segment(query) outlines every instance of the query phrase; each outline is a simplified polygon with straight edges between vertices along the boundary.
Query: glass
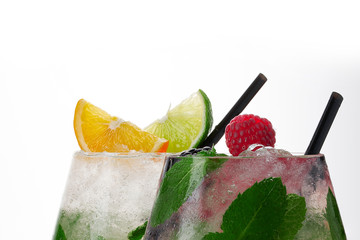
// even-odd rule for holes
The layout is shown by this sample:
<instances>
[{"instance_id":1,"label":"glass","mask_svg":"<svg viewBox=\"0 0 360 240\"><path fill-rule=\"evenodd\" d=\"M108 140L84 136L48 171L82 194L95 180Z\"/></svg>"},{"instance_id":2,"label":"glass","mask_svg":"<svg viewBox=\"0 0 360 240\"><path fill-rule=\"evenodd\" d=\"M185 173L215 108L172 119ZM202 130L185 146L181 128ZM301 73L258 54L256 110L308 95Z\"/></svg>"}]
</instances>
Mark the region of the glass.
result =
<instances>
[{"instance_id":1,"label":"glass","mask_svg":"<svg viewBox=\"0 0 360 240\"><path fill-rule=\"evenodd\" d=\"M149 217L158 186L160 177L164 162L165 154L145 153L94 153L90 154L81 151L74 154L72 164L66 186L61 205L55 232L54 239L99 240L127 239L127 235L133 230L144 223Z\"/></svg>"},{"instance_id":2,"label":"glass","mask_svg":"<svg viewBox=\"0 0 360 240\"><path fill-rule=\"evenodd\" d=\"M146 231L145 239L265 239L346 239L340 216L338 211L333 188L324 155L293 155L282 156L269 154L265 156L243 157L209 156L167 156L160 186ZM269 202L271 191L259 206L254 203L263 196L252 187L255 183L272 184L280 179L286 189L283 197ZM231 235L223 235L223 238L210 233L229 234L232 225L244 234L241 238L225 237ZM289 221L285 223L285 218L299 224L288 228ZM290 197L297 198L294 202L290 203ZM253 222L247 219L248 215L253 218ZM294 204L293 215L291 217L291 209ZM285 211L281 208L285 206L289 206ZM279 226L285 226L283 232ZM256 229L256 224L262 226ZM286 205L279 205L286 201ZM230 233L235 235L235 230ZM242 203L240 204L240 194ZM238 209L235 214L234 209ZM254 195L258 196L251 199ZM232 207L228 210L231 203Z\"/></svg>"}]
</instances>

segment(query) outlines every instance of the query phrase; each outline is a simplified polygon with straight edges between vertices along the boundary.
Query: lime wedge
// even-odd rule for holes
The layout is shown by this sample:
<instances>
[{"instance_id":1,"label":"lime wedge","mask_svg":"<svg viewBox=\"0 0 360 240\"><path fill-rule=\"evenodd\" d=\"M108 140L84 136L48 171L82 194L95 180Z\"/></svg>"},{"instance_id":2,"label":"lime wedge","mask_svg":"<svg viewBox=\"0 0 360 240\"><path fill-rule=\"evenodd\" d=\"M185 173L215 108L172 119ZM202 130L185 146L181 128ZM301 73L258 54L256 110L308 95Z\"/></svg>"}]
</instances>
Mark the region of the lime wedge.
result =
<instances>
[{"instance_id":1,"label":"lime wedge","mask_svg":"<svg viewBox=\"0 0 360 240\"><path fill-rule=\"evenodd\" d=\"M207 136L212 126L213 120L211 104L209 99L205 93L200 89L189 97L181 102L180 104L167 112L166 116L154 122L144 129L145 130L159 137L169 140L169 145L167 151L174 153L183 151L192 148L196 148Z\"/></svg>"}]
</instances>

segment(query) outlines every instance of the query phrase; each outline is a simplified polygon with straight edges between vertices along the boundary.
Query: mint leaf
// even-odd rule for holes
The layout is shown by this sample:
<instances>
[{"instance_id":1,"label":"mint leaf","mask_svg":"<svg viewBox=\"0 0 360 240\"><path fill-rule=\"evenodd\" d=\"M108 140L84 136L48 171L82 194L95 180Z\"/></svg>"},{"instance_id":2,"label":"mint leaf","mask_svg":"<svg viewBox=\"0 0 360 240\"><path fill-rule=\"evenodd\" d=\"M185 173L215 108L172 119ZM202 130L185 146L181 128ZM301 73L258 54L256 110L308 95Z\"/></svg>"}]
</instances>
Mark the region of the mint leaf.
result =
<instances>
[{"instance_id":1,"label":"mint leaf","mask_svg":"<svg viewBox=\"0 0 360 240\"><path fill-rule=\"evenodd\" d=\"M274 230L279 226L285 213L286 203L286 188L282 184L280 178L270 178L254 184L251 188L246 190L243 194L239 194L238 198L232 203L224 215L223 220L222 228L224 232L231 233L228 239L270 239L273 235ZM266 220L272 218L271 222Z\"/></svg>"},{"instance_id":2,"label":"mint leaf","mask_svg":"<svg viewBox=\"0 0 360 240\"><path fill-rule=\"evenodd\" d=\"M201 183L205 175L221 166L228 158L222 158L209 160L206 156L207 156L218 156L213 148L213 150L200 152L195 156L190 156L182 157L180 161L174 164L167 172L160 186L159 192L153 208L150 220L151 226L154 227L166 221L172 214L176 212L192 193ZM197 156L205 156L201 158L197 158ZM223 156L227 155L220 155Z\"/></svg>"},{"instance_id":3,"label":"mint leaf","mask_svg":"<svg viewBox=\"0 0 360 240\"><path fill-rule=\"evenodd\" d=\"M336 200L334 195L330 188L328 189L327 200L327 204L325 216L328 221L332 238L335 240L346 240L346 236L345 232Z\"/></svg>"},{"instance_id":4,"label":"mint leaf","mask_svg":"<svg viewBox=\"0 0 360 240\"><path fill-rule=\"evenodd\" d=\"M243 194L239 194L226 211L223 217L223 222L221 226L223 233L209 233L202 239L209 240L234 240L249 239L253 240L274 239L278 239L282 240L289 239L293 239L297 232L301 227L306 214L305 198L292 194L286 195L286 188L282 183L280 178L267 178L247 189Z\"/></svg>"},{"instance_id":5,"label":"mint leaf","mask_svg":"<svg viewBox=\"0 0 360 240\"><path fill-rule=\"evenodd\" d=\"M302 222L305 220L306 206L305 198L299 196L295 194L288 194L286 197L287 204L285 213L283 221L279 228L274 237L274 239L293 239L302 226Z\"/></svg>"},{"instance_id":6,"label":"mint leaf","mask_svg":"<svg viewBox=\"0 0 360 240\"><path fill-rule=\"evenodd\" d=\"M65 233L61 225L62 224L58 224L56 231L56 235L54 237L55 240L67 240Z\"/></svg>"},{"instance_id":7,"label":"mint leaf","mask_svg":"<svg viewBox=\"0 0 360 240\"><path fill-rule=\"evenodd\" d=\"M100 236L99 237L98 235L97 240L106 240L104 237Z\"/></svg>"},{"instance_id":8,"label":"mint leaf","mask_svg":"<svg viewBox=\"0 0 360 240\"><path fill-rule=\"evenodd\" d=\"M133 230L128 234L128 239L131 240L140 240L143 236L145 233L146 228L148 223L148 221L145 222L140 226Z\"/></svg>"}]
</instances>

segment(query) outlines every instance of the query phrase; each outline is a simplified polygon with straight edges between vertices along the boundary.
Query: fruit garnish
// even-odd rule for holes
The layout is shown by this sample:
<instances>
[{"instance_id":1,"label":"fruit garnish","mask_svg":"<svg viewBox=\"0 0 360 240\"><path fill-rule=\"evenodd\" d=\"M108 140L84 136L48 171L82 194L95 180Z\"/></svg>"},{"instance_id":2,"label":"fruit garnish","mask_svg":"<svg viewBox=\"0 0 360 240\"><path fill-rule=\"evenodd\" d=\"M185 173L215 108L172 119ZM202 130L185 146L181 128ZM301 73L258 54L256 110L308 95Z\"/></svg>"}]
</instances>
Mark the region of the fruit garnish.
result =
<instances>
[{"instance_id":1,"label":"fruit garnish","mask_svg":"<svg viewBox=\"0 0 360 240\"><path fill-rule=\"evenodd\" d=\"M192 148L196 148L207 136L212 126L213 121L211 105L210 101L205 93L201 90L199 90L183 101L179 105L168 111L164 117L154 122L144 129L155 135L169 140L169 146L166 152L180 152Z\"/></svg>"},{"instance_id":2,"label":"fruit garnish","mask_svg":"<svg viewBox=\"0 0 360 240\"><path fill-rule=\"evenodd\" d=\"M168 144L168 141L155 135L142 130L131 122L123 120L117 117L112 116L103 110L82 99L78 101L75 111L74 120L74 128L76 137L80 147L83 151L90 152L126 152L132 150L147 152L166 152Z\"/></svg>"},{"instance_id":3,"label":"fruit garnish","mask_svg":"<svg viewBox=\"0 0 360 240\"><path fill-rule=\"evenodd\" d=\"M243 151L247 149L250 145L255 144L261 144L261 145L274 147L276 141L275 136L275 132L270 121L265 118L261 118L258 116L251 114L245 114L237 116L230 121L225 130L226 145L228 146L230 152L233 156L237 156Z\"/></svg>"}]
</instances>

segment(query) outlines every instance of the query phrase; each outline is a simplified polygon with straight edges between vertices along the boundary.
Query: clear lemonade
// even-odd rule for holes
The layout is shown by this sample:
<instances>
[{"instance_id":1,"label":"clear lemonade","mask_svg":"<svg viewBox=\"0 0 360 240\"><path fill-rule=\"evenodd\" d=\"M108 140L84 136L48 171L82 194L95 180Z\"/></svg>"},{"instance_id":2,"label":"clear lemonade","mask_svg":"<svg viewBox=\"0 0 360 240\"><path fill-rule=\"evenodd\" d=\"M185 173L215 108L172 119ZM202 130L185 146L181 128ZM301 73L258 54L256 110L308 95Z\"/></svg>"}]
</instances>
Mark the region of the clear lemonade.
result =
<instances>
[{"instance_id":1,"label":"clear lemonade","mask_svg":"<svg viewBox=\"0 0 360 240\"><path fill-rule=\"evenodd\" d=\"M172 109L169 109L166 115L143 129L131 122L109 114L100 108L83 99L78 100L75 110L74 119L74 131L81 150L74 155L65 191L63 197L53 239L58 240L105 240L139 239L139 230L143 235L157 191L166 153L182 151L196 146L207 136L212 124L212 116L211 105L206 95L202 90L198 90Z\"/></svg>"},{"instance_id":2,"label":"clear lemonade","mask_svg":"<svg viewBox=\"0 0 360 240\"><path fill-rule=\"evenodd\" d=\"M82 152L77 152L74 156L62 202L56 230L54 237L58 236L57 240L63 235L68 239L86 240L113 239L127 239L127 235L137 227L145 222L149 216L156 192L165 156L164 154L129 152L131 153L118 154L104 153L89 154Z\"/></svg>"}]
</instances>

